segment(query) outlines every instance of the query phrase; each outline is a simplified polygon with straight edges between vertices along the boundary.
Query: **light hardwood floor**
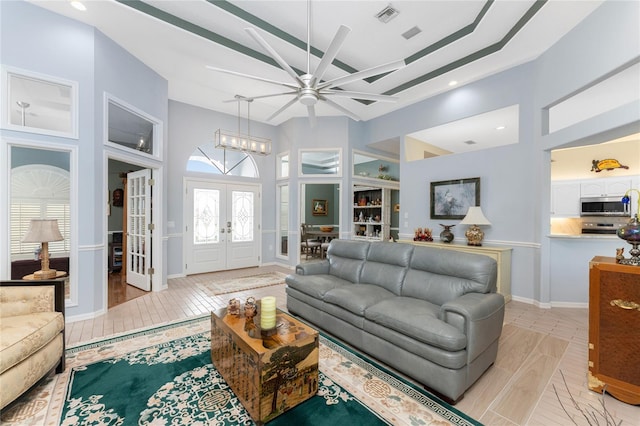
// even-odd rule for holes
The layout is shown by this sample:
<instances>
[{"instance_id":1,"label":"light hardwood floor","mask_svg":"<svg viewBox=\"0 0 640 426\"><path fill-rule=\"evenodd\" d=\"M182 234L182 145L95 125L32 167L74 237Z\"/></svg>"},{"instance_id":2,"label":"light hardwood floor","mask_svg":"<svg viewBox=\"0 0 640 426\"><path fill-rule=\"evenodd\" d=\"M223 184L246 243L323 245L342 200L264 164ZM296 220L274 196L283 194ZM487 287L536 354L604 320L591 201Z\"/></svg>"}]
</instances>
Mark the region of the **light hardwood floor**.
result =
<instances>
[{"instance_id":1,"label":"light hardwood floor","mask_svg":"<svg viewBox=\"0 0 640 426\"><path fill-rule=\"evenodd\" d=\"M571 393L579 405L590 412L601 409L601 396L587 389L588 309L569 309L565 308L541 309L528 304L512 301L507 304L504 326L496 362L467 392L456 408L487 425L521 425L544 426L573 424L564 412L556 397L553 386L557 388L567 410L574 415L576 424L587 425L586 421L573 407L563 383L561 373L565 378ZM208 313L212 310L225 306L230 298L237 297L243 300L250 295L258 298L268 295L276 295L278 307L286 311L285 285L281 285L218 296L210 298L196 284L213 278L224 279L274 271L290 273L288 269L276 266L268 266L192 276L169 280L168 290L146 294L109 309L108 313L91 320L68 323L66 338L68 345L135 329ZM640 426L640 407L628 405L608 396L604 397L606 407L616 419L626 426ZM606 424L599 416L600 425Z\"/></svg>"}]
</instances>

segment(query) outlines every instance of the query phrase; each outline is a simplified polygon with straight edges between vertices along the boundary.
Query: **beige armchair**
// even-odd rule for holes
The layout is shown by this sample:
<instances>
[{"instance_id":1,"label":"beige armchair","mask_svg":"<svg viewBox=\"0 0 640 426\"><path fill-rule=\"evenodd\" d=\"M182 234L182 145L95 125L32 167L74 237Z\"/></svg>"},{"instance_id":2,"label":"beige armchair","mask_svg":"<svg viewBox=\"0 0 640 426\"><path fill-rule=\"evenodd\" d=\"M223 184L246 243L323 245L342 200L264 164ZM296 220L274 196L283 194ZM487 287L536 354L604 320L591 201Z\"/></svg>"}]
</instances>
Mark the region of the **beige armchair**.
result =
<instances>
[{"instance_id":1,"label":"beige armchair","mask_svg":"<svg viewBox=\"0 0 640 426\"><path fill-rule=\"evenodd\" d=\"M55 368L56 373L64 372L65 364L64 280L44 280L40 281L0 281L0 410L7 406Z\"/></svg>"}]
</instances>

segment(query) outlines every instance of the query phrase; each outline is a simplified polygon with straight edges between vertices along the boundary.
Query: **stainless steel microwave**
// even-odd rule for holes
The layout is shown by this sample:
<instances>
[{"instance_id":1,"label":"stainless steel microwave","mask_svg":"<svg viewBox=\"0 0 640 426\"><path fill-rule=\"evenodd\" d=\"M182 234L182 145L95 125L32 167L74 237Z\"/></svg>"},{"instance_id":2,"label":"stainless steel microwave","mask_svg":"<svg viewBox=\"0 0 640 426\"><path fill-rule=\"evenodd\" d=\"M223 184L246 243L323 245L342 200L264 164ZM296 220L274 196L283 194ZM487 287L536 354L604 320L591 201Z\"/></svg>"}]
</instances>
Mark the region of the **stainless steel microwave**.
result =
<instances>
[{"instance_id":1,"label":"stainless steel microwave","mask_svg":"<svg viewBox=\"0 0 640 426\"><path fill-rule=\"evenodd\" d=\"M580 202L581 207L580 214L582 216L607 216L630 217L630 204L625 204L621 202L622 196L615 196L613 197L581 197Z\"/></svg>"}]
</instances>

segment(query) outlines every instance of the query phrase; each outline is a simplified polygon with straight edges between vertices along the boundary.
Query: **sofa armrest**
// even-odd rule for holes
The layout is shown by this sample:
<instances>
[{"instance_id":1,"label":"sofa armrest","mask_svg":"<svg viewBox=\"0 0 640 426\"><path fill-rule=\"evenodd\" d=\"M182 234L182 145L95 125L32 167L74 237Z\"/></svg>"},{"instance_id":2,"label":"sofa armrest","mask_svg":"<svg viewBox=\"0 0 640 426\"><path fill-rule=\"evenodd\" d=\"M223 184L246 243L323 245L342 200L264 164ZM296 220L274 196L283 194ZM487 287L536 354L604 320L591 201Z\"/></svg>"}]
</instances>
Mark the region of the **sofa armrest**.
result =
<instances>
[{"instance_id":1,"label":"sofa armrest","mask_svg":"<svg viewBox=\"0 0 640 426\"><path fill-rule=\"evenodd\" d=\"M56 311L65 314L65 309L64 290L65 280L61 279L54 279L50 280L36 280L28 281L22 280L0 281L0 299L2 306L0 316L25 315L30 313L39 312Z\"/></svg>"},{"instance_id":2,"label":"sofa armrest","mask_svg":"<svg viewBox=\"0 0 640 426\"><path fill-rule=\"evenodd\" d=\"M503 324L505 303L503 295L496 293L468 293L441 306L441 319L462 331L467 337L467 349L469 362L473 360L479 355L501 335Z\"/></svg>"},{"instance_id":3,"label":"sofa armrest","mask_svg":"<svg viewBox=\"0 0 640 426\"><path fill-rule=\"evenodd\" d=\"M308 275L329 274L329 269L330 271L329 265L330 265L328 260L324 260L320 262L315 262L300 264L296 265L295 273L299 275Z\"/></svg>"}]
</instances>

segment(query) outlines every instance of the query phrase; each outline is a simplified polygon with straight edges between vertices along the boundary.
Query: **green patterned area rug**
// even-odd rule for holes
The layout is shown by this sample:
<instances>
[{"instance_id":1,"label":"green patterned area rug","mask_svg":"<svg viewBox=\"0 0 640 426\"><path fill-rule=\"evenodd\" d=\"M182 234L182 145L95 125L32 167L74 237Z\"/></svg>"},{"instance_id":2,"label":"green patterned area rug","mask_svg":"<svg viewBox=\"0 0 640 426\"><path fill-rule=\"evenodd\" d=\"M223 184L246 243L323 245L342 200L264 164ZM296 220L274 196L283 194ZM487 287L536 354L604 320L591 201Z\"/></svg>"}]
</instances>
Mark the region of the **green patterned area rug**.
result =
<instances>
[{"instance_id":1,"label":"green patterned area rug","mask_svg":"<svg viewBox=\"0 0 640 426\"><path fill-rule=\"evenodd\" d=\"M107 425L254 425L252 420L211 363L210 356L210 318L205 316L68 348L67 369L58 378L52 393L44 425L76 425L80 424ZM365 358L327 337L321 335L319 357L320 376L317 395L270 421L268 425L377 425L481 425L474 420Z\"/></svg>"}]
</instances>

